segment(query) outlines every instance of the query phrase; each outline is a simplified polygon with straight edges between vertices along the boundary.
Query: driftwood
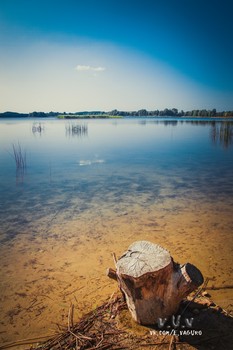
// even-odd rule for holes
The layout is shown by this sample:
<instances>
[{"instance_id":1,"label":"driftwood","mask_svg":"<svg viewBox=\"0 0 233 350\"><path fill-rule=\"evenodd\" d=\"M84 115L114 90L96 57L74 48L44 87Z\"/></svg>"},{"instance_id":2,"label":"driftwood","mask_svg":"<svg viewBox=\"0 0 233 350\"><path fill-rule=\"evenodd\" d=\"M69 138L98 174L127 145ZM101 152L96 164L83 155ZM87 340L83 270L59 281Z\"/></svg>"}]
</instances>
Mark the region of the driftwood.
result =
<instances>
[{"instance_id":1,"label":"driftwood","mask_svg":"<svg viewBox=\"0 0 233 350\"><path fill-rule=\"evenodd\" d=\"M182 266L175 263L167 250L156 244L145 241L139 241L132 244L124 254L120 257L116 263L116 271L110 268L107 273L108 276L118 281L119 286L126 299L127 305L135 321L143 325L156 324L160 318L167 318L175 314L179 307L181 300L203 283L203 277L200 271L194 266L188 263Z\"/></svg>"}]
</instances>

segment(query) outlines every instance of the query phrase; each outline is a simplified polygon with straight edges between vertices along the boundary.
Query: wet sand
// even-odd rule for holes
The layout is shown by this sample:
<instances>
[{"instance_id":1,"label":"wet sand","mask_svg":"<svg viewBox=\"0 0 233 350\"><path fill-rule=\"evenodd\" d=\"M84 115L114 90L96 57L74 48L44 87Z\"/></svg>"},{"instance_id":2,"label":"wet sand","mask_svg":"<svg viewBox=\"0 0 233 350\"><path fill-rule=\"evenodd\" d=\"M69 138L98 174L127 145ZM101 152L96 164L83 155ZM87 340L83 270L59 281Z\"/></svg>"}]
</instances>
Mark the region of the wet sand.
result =
<instances>
[{"instance_id":1,"label":"wet sand","mask_svg":"<svg viewBox=\"0 0 233 350\"><path fill-rule=\"evenodd\" d=\"M96 208L96 210L87 210L71 220L65 219L64 213L56 214L53 219L45 218L32 223L33 232L23 231L13 239L4 244L0 249L1 262L0 311L1 316L0 327L0 343L4 343L26 338L39 337L52 334L58 330L59 325L67 325L67 317L70 305L74 303L74 321L78 320L82 315L98 305L117 290L117 284L105 276L107 267L114 267L111 251L120 256L134 240L148 240L161 245L169 250L174 260L180 263L190 262L197 266L202 272L205 278L211 278L208 285L222 286L231 284L233 274L232 235L233 230L232 209L230 203L197 202L192 200L180 201L178 204L174 198L162 203L145 207L134 203L124 211L117 203L115 208ZM233 302L233 296L232 289L221 289L211 292L212 298L217 304L224 308L228 308Z\"/></svg>"}]
</instances>

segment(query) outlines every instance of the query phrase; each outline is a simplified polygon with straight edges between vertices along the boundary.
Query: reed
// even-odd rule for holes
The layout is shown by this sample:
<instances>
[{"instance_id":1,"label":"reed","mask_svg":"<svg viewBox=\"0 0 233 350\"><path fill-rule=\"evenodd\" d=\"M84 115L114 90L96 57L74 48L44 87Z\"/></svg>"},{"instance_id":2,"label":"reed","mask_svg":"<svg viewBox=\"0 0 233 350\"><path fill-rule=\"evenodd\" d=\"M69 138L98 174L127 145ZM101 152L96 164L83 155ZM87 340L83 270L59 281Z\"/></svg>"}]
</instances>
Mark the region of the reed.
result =
<instances>
[{"instance_id":1,"label":"reed","mask_svg":"<svg viewBox=\"0 0 233 350\"><path fill-rule=\"evenodd\" d=\"M25 170L26 168L27 163L26 160L26 151L22 150L20 143L18 141L18 144L12 144L13 150L13 157L15 161L17 171L18 170Z\"/></svg>"},{"instance_id":2,"label":"reed","mask_svg":"<svg viewBox=\"0 0 233 350\"><path fill-rule=\"evenodd\" d=\"M32 130L33 134L37 133L41 134L42 132L43 130L44 132L44 127L40 124L42 123L38 123L38 126L37 123L34 123L32 127Z\"/></svg>"},{"instance_id":3,"label":"reed","mask_svg":"<svg viewBox=\"0 0 233 350\"><path fill-rule=\"evenodd\" d=\"M66 133L70 136L87 136L88 132L88 127L87 125L73 124L68 124L70 125L66 125Z\"/></svg>"}]
</instances>

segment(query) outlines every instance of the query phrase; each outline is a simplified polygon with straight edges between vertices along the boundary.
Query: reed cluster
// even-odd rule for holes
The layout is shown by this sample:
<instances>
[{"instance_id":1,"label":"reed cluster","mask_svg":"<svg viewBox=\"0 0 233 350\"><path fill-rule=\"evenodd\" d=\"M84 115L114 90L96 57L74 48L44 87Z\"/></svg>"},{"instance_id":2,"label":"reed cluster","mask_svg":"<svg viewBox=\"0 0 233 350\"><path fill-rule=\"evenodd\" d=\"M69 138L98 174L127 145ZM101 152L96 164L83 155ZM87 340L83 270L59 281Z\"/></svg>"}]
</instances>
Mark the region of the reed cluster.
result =
<instances>
[{"instance_id":1,"label":"reed cluster","mask_svg":"<svg viewBox=\"0 0 233 350\"><path fill-rule=\"evenodd\" d=\"M66 133L70 136L75 136L73 135L82 136L87 136L88 132L88 127L87 125L71 124L72 125L68 124L70 125L66 125Z\"/></svg>"},{"instance_id":2,"label":"reed cluster","mask_svg":"<svg viewBox=\"0 0 233 350\"><path fill-rule=\"evenodd\" d=\"M26 162L26 151L22 150L20 143L18 141L18 144L12 144L13 150L13 155L15 162L17 171L18 170L25 170L26 168L27 163Z\"/></svg>"}]
</instances>

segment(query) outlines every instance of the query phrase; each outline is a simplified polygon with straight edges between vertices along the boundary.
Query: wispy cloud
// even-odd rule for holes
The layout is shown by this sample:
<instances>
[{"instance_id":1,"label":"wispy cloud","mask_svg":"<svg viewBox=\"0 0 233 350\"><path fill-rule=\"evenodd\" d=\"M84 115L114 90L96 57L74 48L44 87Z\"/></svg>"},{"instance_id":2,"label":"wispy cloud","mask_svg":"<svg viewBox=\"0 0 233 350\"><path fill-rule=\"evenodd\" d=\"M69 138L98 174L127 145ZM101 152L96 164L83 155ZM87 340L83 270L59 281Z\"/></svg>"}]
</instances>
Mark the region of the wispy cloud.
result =
<instances>
[{"instance_id":1,"label":"wispy cloud","mask_svg":"<svg viewBox=\"0 0 233 350\"><path fill-rule=\"evenodd\" d=\"M102 66L97 67L86 65L77 65L75 68L75 70L80 71L88 71L101 72L106 70L106 68L104 67L100 67Z\"/></svg>"}]
</instances>

